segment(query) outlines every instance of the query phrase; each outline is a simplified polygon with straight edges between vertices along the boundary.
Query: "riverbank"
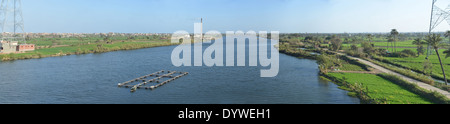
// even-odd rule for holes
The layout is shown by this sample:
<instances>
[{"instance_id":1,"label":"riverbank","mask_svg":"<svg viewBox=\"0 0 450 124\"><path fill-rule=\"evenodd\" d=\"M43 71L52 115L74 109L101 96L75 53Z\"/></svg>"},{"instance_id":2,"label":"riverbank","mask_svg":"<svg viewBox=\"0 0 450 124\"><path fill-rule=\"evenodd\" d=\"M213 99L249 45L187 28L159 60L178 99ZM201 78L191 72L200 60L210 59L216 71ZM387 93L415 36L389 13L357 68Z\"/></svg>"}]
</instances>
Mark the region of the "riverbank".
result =
<instances>
[{"instance_id":1,"label":"riverbank","mask_svg":"<svg viewBox=\"0 0 450 124\"><path fill-rule=\"evenodd\" d=\"M353 73L341 73L335 70L343 69L341 68L345 63L357 67L364 68L364 70L368 71L369 66L358 61L350 59L342 55L335 55L332 53L328 53L325 51L319 51L322 55L313 55L305 50L292 47L288 45L281 45L280 52L289 55L300 58L305 58L317 60L320 65L321 72L321 76L330 80L340 86L341 89L351 92L347 95L359 98L363 104L448 104L449 102L444 95L435 92L431 92L417 86L395 76L387 74L375 74ZM351 68L346 71L362 71L357 68Z\"/></svg>"},{"instance_id":2,"label":"riverbank","mask_svg":"<svg viewBox=\"0 0 450 124\"><path fill-rule=\"evenodd\" d=\"M126 50L130 50L146 48L159 47L164 46L177 45L166 41L148 41L144 42L140 41L139 42L131 41L124 42L108 43L97 43L81 45L76 45L59 47L45 48L38 49L34 51L23 53L22 53L0 54L0 60L3 61L10 61L28 59L34 59L50 57L55 57L60 56L85 54L96 53L101 53L115 51Z\"/></svg>"},{"instance_id":3,"label":"riverbank","mask_svg":"<svg viewBox=\"0 0 450 124\"><path fill-rule=\"evenodd\" d=\"M3 79L0 83L0 103L9 104L212 104L338 104L360 104L360 99L347 96L348 92L337 88L338 86L330 82L320 79L316 62L312 60L302 59L280 54L280 73L277 77L269 78L260 78L260 67L188 67L184 66L178 67L173 66L171 56L172 50L178 46L172 46L148 48L136 50L128 50L96 54L74 55L59 57L52 57L41 59L34 59L9 62L1 62L0 69L9 71L0 71ZM155 90L140 90L131 94L129 89L120 88L115 85L140 76L162 70L169 70L191 72L189 75Z\"/></svg>"}]
</instances>

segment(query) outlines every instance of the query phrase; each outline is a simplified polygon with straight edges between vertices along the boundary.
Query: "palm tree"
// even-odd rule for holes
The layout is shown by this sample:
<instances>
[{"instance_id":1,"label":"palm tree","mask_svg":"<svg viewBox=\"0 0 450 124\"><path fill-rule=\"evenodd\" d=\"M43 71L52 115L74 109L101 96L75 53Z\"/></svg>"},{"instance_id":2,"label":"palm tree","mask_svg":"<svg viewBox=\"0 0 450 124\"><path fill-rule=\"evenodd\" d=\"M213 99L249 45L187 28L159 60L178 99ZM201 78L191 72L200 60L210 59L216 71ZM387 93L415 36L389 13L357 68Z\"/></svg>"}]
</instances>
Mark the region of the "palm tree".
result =
<instances>
[{"instance_id":1,"label":"palm tree","mask_svg":"<svg viewBox=\"0 0 450 124\"><path fill-rule=\"evenodd\" d=\"M397 52L396 47L396 42L398 34L399 36L399 31L398 33L397 29L392 29L390 33L393 37L394 46L395 52Z\"/></svg>"},{"instance_id":2,"label":"palm tree","mask_svg":"<svg viewBox=\"0 0 450 124\"><path fill-rule=\"evenodd\" d=\"M450 30L447 30L444 35L445 37L449 38L449 43L450 41Z\"/></svg>"},{"instance_id":3,"label":"palm tree","mask_svg":"<svg viewBox=\"0 0 450 124\"><path fill-rule=\"evenodd\" d=\"M439 49L439 45L440 41L442 41L443 40L440 35L436 34L430 34L426 36L426 40L428 43L428 44L434 48L439 59L439 60L443 74L445 82L446 86L447 85L447 81L446 76L442 62L441 57L440 59Z\"/></svg>"},{"instance_id":4,"label":"palm tree","mask_svg":"<svg viewBox=\"0 0 450 124\"><path fill-rule=\"evenodd\" d=\"M421 51L419 49L423 47L423 43L421 38L416 38L412 43L417 46L418 56L420 56Z\"/></svg>"}]
</instances>

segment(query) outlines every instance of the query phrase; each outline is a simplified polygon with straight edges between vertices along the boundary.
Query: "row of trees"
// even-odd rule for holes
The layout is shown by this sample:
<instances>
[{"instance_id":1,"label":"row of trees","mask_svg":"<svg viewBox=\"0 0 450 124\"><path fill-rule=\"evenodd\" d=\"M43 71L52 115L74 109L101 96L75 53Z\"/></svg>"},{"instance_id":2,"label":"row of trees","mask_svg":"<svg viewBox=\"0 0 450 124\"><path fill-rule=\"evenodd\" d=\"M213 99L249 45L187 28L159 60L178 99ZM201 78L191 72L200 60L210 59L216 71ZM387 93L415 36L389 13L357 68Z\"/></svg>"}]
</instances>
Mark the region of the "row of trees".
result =
<instances>
[{"instance_id":1,"label":"row of trees","mask_svg":"<svg viewBox=\"0 0 450 124\"><path fill-rule=\"evenodd\" d=\"M424 45L429 44L436 52L439 59L442 71L444 75L444 79L447 83L445 72L440 53L438 52L440 47L439 43L444 40L441 37L442 34L432 34L426 35L424 39L421 38L422 35L418 35L414 37L413 44L417 46L417 54L415 54L412 50L399 52L397 50L399 38L400 33L397 29L392 29L387 37L389 42L387 42L386 50L392 51L395 54L404 55L402 54L414 55L420 55L425 53L426 49ZM346 43L345 36L342 39L341 36L343 35L331 34L327 36L319 35L321 36L306 36L303 41L312 45L317 48L320 44L325 43L329 45L329 49L333 51L339 51L342 47L342 45L345 41ZM375 53L383 53L383 50L374 48L372 44L374 41L374 34L364 34L367 40L361 42L361 50L356 45L352 45L351 51L355 53L367 53L367 55ZM444 52L446 58L450 57L450 49ZM444 36L450 39L450 31L447 31Z\"/></svg>"}]
</instances>

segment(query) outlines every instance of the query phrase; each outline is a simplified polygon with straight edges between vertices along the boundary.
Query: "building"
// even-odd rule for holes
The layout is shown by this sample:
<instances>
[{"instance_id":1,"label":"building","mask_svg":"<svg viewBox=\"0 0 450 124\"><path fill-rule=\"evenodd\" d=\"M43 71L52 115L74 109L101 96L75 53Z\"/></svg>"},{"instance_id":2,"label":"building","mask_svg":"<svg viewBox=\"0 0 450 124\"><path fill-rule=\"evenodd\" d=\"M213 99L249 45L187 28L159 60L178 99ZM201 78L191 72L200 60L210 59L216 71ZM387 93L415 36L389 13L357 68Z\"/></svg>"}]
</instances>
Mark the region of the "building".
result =
<instances>
[{"instance_id":1,"label":"building","mask_svg":"<svg viewBox=\"0 0 450 124\"><path fill-rule=\"evenodd\" d=\"M0 46L0 53L12 53L16 52L18 44L17 40L16 42L12 41L1 41Z\"/></svg>"},{"instance_id":2,"label":"building","mask_svg":"<svg viewBox=\"0 0 450 124\"><path fill-rule=\"evenodd\" d=\"M0 53L14 53L19 52L34 51L35 49L35 45L33 44L18 44L18 42L16 41L1 41L0 44Z\"/></svg>"},{"instance_id":3,"label":"building","mask_svg":"<svg viewBox=\"0 0 450 124\"><path fill-rule=\"evenodd\" d=\"M16 51L20 52L33 51L35 50L35 45L33 44L21 44L17 46Z\"/></svg>"}]
</instances>

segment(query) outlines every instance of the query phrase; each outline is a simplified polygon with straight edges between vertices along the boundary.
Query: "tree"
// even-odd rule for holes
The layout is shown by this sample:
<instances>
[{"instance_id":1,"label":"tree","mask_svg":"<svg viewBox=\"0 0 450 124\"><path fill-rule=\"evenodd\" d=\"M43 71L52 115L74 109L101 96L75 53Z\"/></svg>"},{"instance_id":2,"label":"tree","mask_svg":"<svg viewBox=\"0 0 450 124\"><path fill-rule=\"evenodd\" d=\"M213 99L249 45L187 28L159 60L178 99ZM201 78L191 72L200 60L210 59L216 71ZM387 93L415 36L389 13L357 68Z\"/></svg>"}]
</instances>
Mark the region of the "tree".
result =
<instances>
[{"instance_id":1,"label":"tree","mask_svg":"<svg viewBox=\"0 0 450 124\"><path fill-rule=\"evenodd\" d=\"M388 39L387 44L386 48L387 46L386 50L389 51L389 43L391 43L391 45L394 40L392 36L388 36L387 40ZM391 53L393 51L393 47L392 49Z\"/></svg>"},{"instance_id":2,"label":"tree","mask_svg":"<svg viewBox=\"0 0 450 124\"><path fill-rule=\"evenodd\" d=\"M372 34L368 34L366 35L369 41L369 43L372 43L373 37L373 35Z\"/></svg>"},{"instance_id":3,"label":"tree","mask_svg":"<svg viewBox=\"0 0 450 124\"><path fill-rule=\"evenodd\" d=\"M426 36L426 40L430 46L432 46L435 50L439 60L440 64L443 74L445 82L446 86L447 85L447 81L445 72L439 52L439 45L440 41L442 41L443 40L440 35L436 34L430 34Z\"/></svg>"},{"instance_id":4,"label":"tree","mask_svg":"<svg viewBox=\"0 0 450 124\"><path fill-rule=\"evenodd\" d=\"M342 45L342 40L338 37L335 35L333 35L331 41L331 50L336 51L340 50L340 49Z\"/></svg>"},{"instance_id":5,"label":"tree","mask_svg":"<svg viewBox=\"0 0 450 124\"><path fill-rule=\"evenodd\" d=\"M321 73L326 74L328 73L328 69L334 64L329 60L331 59L328 55L324 54L323 54L317 57L317 63L319 64L319 68L321 72Z\"/></svg>"},{"instance_id":6,"label":"tree","mask_svg":"<svg viewBox=\"0 0 450 124\"><path fill-rule=\"evenodd\" d=\"M368 42L362 42L361 45L363 47L363 51L368 54L370 54L374 52L373 46Z\"/></svg>"},{"instance_id":7,"label":"tree","mask_svg":"<svg viewBox=\"0 0 450 124\"><path fill-rule=\"evenodd\" d=\"M396 45L397 38L399 34L400 33L396 30L398 29L392 29L390 33L391 35L392 37L393 35L393 39L395 52L397 52Z\"/></svg>"},{"instance_id":8,"label":"tree","mask_svg":"<svg viewBox=\"0 0 450 124\"><path fill-rule=\"evenodd\" d=\"M316 49L319 48L321 43L320 40L316 40L314 41L313 42L314 46Z\"/></svg>"},{"instance_id":9,"label":"tree","mask_svg":"<svg viewBox=\"0 0 450 124\"><path fill-rule=\"evenodd\" d=\"M354 44L351 45L351 50L357 52L358 51L358 47Z\"/></svg>"},{"instance_id":10,"label":"tree","mask_svg":"<svg viewBox=\"0 0 450 124\"><path fill-rule=\"evenodd\" d=\"M450 30L447 30L444 35L445 37L449 38L449 43L450 41Z\"/></svg>"},{"instance_id":11,"label":"tree","mask_svg":"<svg viewBox=\"0 0 450 124\"><path fill-rule=\"evenodd\" d=\"M432 66L433 66L431 62L429 60L425 60L423 64L424 69L423 72L425 74L428 76L430 76L432 73Z\"/></svg>"},{"instance_id":12,"label":"tree","mask_svg":"<svg viewBox=\"0 0 450 124\"><path fill-rule=\"evenodd\" d=\"M424 53L423 48L423 43L421 38L416 38L412 43L412 44L417 46L418 55L421 55L421 53Z\"/></svg>"}]
</instances>

